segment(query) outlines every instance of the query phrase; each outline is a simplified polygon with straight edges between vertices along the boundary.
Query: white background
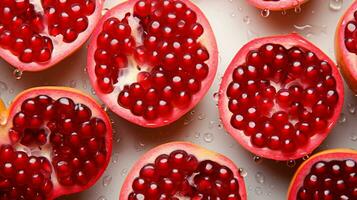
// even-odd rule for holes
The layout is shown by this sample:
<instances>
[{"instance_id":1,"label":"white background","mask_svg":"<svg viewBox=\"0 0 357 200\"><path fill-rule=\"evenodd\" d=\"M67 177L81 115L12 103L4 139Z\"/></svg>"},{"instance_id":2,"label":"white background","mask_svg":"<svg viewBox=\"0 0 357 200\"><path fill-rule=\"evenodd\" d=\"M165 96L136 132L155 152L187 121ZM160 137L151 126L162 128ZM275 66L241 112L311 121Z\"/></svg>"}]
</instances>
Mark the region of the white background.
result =
<instances>
[{"instance_id":1,"label":"white background","mask_svg":"<svg viewBox=\"0 0 357 200\"><path fill-rule=\"evenodd\" d=\"M143 154L151 148L170 141L185 140L199 144L207 148L224 154L230 158L240 167L244 168L247 173L245 177L249 199L256 200L284 200L290 180L296 168L288 167L287 163L271 161L265 159L255 162L252 154L241 147L221 128L218 118L218 112L213 94L217 91L220 79L231 60L240 47L251 39L256 37L284 33L296 32L300 33L316 44L334 59L334 46L333 41L336 26L339 18L353 0L344 0L341 10L334 10L330 8L330 0L313 0L301 8L301 12L292 10L284 15L280 12L271 14L266 18L261 16L260 11L250 6L243 0L194 0L207 16L213 27L219 45L220 59L218 72L215 81L207 95L194 110L172 125L160 129L150 130L135 126L109 112L116 133L114 138L112 160L107 170L97 184L90 189L82 193L61 198L63 200L77 200L81 199L90 200L114 200L118 199L119 192L123 181L132 164ZM34 86L51 85L63 85L77 88L93 95L87 76L84 70L86 63L86 48L84 47L58 65L46 71L38 73L24 73L20 80L16 80L12 74L13 68L4 61L0 61L0 97L8 103L21 91ZM318 150L340 147L357 148L357 123L352 123L357 117L353 113L357 98L346 88L345 106L339 123L328 138ZM105 8L110 8L120 0L107 0Z\"/></svg>"}]
</instances>

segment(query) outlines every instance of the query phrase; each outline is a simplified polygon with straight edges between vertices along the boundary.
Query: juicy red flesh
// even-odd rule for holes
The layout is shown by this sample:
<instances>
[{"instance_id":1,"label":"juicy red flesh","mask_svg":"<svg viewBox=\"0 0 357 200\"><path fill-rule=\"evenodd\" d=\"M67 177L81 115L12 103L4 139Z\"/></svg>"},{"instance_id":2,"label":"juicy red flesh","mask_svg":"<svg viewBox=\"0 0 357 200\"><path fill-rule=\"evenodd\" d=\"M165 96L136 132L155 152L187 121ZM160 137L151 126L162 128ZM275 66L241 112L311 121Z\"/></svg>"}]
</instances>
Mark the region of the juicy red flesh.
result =
<instances>
[{"instance_id":1,"label":"juicy red flesh","mask_svg":"<svg viewBox=\"0 0 357 200\"><path fill-rule=\"evenodd\" d=\"M199 40L204 31L202 25L198 23L196 13L181 1L167 0L162 1L152 0L139 0L135 5L133 9L133 18L129 12L124 19L119 19L112 17L106 20L102 30L97 39L97 44L98 48L95 53L95 58L96 64L95 71L97 78L97 83L101 92L106 93L118 92L118 102L119 106L130 110L132 114L143 117L147 120L154 120L160 117L164 117L169 116L172 112L173 108L185 108L191 101L192 97L200 90L202 81L208 76L209 68L206 63L210 56L209 53ZM133 83L125 83L125 85L118 85L121 79L125 79L126 73L134 67L142 68L143 66L149 69L143 69L137 74ZM141 34L138 38L134 38L131 34L133 31L128 20L138 20L140 28L138 29ZM128 59L134 59L138 66L129 66ZM121 88L115 91L116 86Z\"/></svg>"},{"instance_id":2,"label":"juicy red flesh","mask_svg":"<svg viewBox=\"0 0 357 200\"><path fill-rule=\"evenodd\" d=\"M33 98L28 98L22 103L20 111L13 117L13 126L9 131L9 137L12 145L2 145L0 152L0 199L7 197L11 199L22 199L22 195L27 199L46 199L45 197L51 196L53 189L53 179L55 177L61 186L82 186L88 184L97 174L104 165L107 152L105 143L106 125L103 120L92 116L91 110L84 104L76 103L71 99L66 97L62 97L56 100L46 95L40 95ZM38 155L44 153L48 153L46 158ZM52 170L56 175L51 180ZM24 175L17 175L20 173Z\"/></svg>"},{"instance_id":3,"label":"juicy red flesh","mask_svg":"<svg viewBox=\"0 0 357 200\"><path fill-rule=\"evenodd\" d=\"M79 34L85 31L88 27L88 18L95 10L95 0L41 0L41 5L36 5L28 0L5 0L0 2L0 47L8 50L14 55L18 57L20 61L26 63L37 62L39 63L49 61L52 55L55 42L53 41L54 36L61 35L63 38L63 42L70 43L76 40ZM40 10L36 7L41 7L41 10Z\"/></svg>"},{"instance_id":4,"label":"juicy red flesh","mask_svg":"<svg viewBox=\"0 0 357 200\"><path fill-rule=\"evenodd\" d=\"M335 160L324 162L326 161L319 161L314 164L305 178L303 184L299 189L297 196L297 200L321 200L319 199L328 200L350 200L357 199L357 165L356 161L349 159L344 160Z\"/></svg>"},{"instance_id":5,"label":"juicy red flesh","mask_svg":"<svg viewBox=\"0 0 357 200\"><path fill-rule=\"evenodd\" d=\"M330 65L327 61L321 60L312 52L304 48L298 46L294 46L288 49L281 45L275 44L264 44L260 48L250 51L247 56L244 64L235 68L232 75L233 80L229 85L226 92L229 99L229 109L231 113L231 125L236 129L243 131L246 136L250 138L251 144L258 148L268 148L272 150L277 150L287 153L293 152L307 144L310 138L316 134L321 134L327 128L339 98L336 88L336 81L332 74L332 70Z\"/></svg>"},{"instance_id":6,"label":"juicy red flesh","mask_svg":"<svg viewBox=\"0 0 357 200\"><path fill-rule=\"evenodd\" d=\"M350 21L347 24L345 28L345 44L348 51L352 53L357 54L357 11L355 11L354 14L354 18Z\"/></svg>"},{"instance_id":7,"label":"juicy red flesh","mask_svg":"<svg viewBox=\"0 0 357 200\"><path fill-rule=\"evenodd\" d=\"M217 199L240 200L238 180L229 168L211 160L207 160L199 161L194 155L190 154L183 150L175 150L168 155L166 154L162 154L157 157L154 163L149 163L142 167L139 174L132 183L132 191L127 198L131 200L138 199L168 199L177 200L184 197L191 199Z\"/></svg>"}]
</instances>

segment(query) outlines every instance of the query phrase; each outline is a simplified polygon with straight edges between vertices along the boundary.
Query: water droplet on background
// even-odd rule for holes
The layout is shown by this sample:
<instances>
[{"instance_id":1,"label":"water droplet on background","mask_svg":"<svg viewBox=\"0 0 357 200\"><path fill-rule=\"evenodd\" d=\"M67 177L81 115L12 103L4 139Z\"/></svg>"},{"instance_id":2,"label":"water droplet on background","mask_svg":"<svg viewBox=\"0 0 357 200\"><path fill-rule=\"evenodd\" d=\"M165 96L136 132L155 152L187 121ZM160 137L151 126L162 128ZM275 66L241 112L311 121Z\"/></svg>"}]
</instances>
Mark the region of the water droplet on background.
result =
<instances>
[{"instance_id":1,"label":"water droplet on background","mask_svg":"<svg viewBox=\"0 0 357 200\"><path fill-rule=\"evenodd\" d=\"M261 11L261 16L266 18L267 17L270 15L270 10L266 9L262 10Z\"/></svg>"},{"instance_id":2,"label":"water droplet on background","mask_svg":"<svg viewBox=\"0 0 357 200\"><path fill-rule=\"evenodd\" d=\"M208 143L211 143L214 139L214 138L213 134L208 132L209 133L205 133L203 137L204 141Z\"/></svg>"},{"instance_id":3,"label":"water droplet on background","mask_svg":"<svg viewBox=\"0 0 357 200\"><path fill-rule=\"evenodd\" d=\"M351 141L356 142L357 140L357 133L351 133L350 138Z\"/></svg>"},{"instance_id":4,"label":"water droplet on background","mask_svg":"<svg viewBox=\"0 0 357 200\"><path fill-rule=\"evenodd\" d=\"M23 73L24 72L18 69L15 69L13 72L13 76L18 80L20 80L22 77Z\"/></svg>"},{"instance_id":5,"label":"water droplet on background","mask_svg":"<svg viewBox=\"0 0 357 200\"><path fill-rule=\"evenodd\" d=\"M334 11L337 11L341 9L343 4L343 0L329 0L329 8Z\"/></svg>"},{"instance_id":6,"label":"water droplet on background","mask_svg":"<svg viewBox=\"0 0 357 200\"><path fill-rule=\"evenodd\" d=\"M111 183L112 179L113 178L109 175L107 175L103 177L102 185L105 187L106 187Z\"/></svg>"},{"instance_id":7,"label":"water droplet on background","mask_svg":"<svg viewBox=\"0 0 357 200\"><path fill-rule=\"evenodd\" d=\"M253 156L253 158L254 162L258 164L262 163L263 159L259 156Z\"/></svg>"},{"instance_id":8,"label":"water droplet on background","mask_svg":"<svg viewBox=\"0 0 357 200\"><path fill-rule=\"evenodd\" d=\"M302 10L300 5L299 5L295 7L294 10L295 13L301 13Z\"/></svg>"},{"instance_id":9,"label":"water droplet on background","mask_svg":"<svg viewBox=\"0 0 357 200\"><path fill-rule=\"evenodd\" d=\"M354 115L356 112L356 105L350 103L346 106L348 106L348 112L352 115Z\"/></svg>"},{"instance_id":10,"label":"water droplet on background","mask_svg":"<svg viewBox=\"0 0 357 200\"><path fill-rule=\"evenodd\" d=\"M251 20L249 16L244 16L243 18L243 22L248 25L249 24L251 23Z\"/></svg>"},{"instance_id":11,"label":"water droplet on background","mask_svg":"<svg viewBox=\"0 0 357 200\"><path fill-rule=\"evenodd\" d=\"M103 196L98 197L97 200L107 200L107 198L106 197L102 195Z\"/></svg>"},{"instance_id":12,"label":"water droplet on background","mask_svg":"<svg viewBox=\"0 0 357 200\"><path fill-rule=\"evenodd\" d=\"M261 172L257 172L255 176L255 178L257 182L257 183L262 184L266 183L265 182L265 175Z\"/></svg>"},{"instance_id":13,"label":"water droplet on background","mask_svg":"<svg viewBox=\"0 0 357 200\"><path fill-rule=\"evenodd\" d=\"M303 161L304 159L304 161L309 159L311 157L309 155L305 155L302 159Z\"/></svg>"},{"instance_id":14,"label":"water droplet on background","mask_svg":"<svg viewBox=\"0 0 357 200\"><path fill-rule=\"evenodd\" d=\"M123 170L122 168L121 175L124 176L127 174L128 171L125 167Z\"/></svg>"},{"instance_id":15,"label":"water droplet on background","mask_svg":"<svg viewBox=\"0 0 357 200\"><path fill-rule=\"evenodd\" d=\"M341 113L339 118L338 123L341 124L345 123L347 120L346 115L343 113Z\"/></svg>"},{"instance_id":16,"label":"water droplet on background","mask_svg":"<svg viewBox=\"0 0 357 200\"><path fill-rule=\"evenodd\" d=\"M248 174L246 170L242 168L239 168L238 170L239 174L243 177L246 177Z\"/></svg>"},{"instance_id":17,"label":"water droplet on background","mask_svg":"<svg viewBox=\"0 0 357 200\"><path fill-rule=\"evenodd\" d=\"M287 161L287 166L291 168L295 167L296 165L296 161L294 160L291 160Z\"/></svg>"},{"instance_id":18,"label":"water droplet on background","mask_svg":"<svg viewBox=\"0 0 357 200\"><path fill-rule=\"evenodd\" d=\"M112 159L112 163L116 164L118 161L119 157L119 153L114 153L112 156L111 161Z\"/></svg>"},{"instance_id":19,"label":"water droplet on background","mask_svg":"<svg viewBox=\"0 0 357 200\"><path fill-rule=\"evenodd\" d=\"M262 195L263 193L262 188L260 187L256 187L255 190L254 190L257 195Z\"/></svg>"},{"instance_id":20,"label":"water droplet on background","mask_svg":"<svg viewBox=\"0 0 357 200\"><path fill-rule=\"evenodd\" d=\"M207 116L203 113L202 113L198 115L198 119L201 120L205 119L206 117Z\"/></svg>"}]
</instances>

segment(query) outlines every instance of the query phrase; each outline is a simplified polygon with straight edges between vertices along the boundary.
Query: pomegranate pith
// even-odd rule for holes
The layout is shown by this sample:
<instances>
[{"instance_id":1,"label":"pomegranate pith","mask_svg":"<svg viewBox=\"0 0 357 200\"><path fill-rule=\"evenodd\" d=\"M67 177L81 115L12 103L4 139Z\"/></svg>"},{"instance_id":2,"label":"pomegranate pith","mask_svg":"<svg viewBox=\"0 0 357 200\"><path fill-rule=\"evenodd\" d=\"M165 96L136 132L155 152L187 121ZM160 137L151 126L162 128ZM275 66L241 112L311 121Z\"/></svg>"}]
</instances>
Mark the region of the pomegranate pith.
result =
<instances>
[{"instance_id":1,"label":"pomegranate pith","mask_svg":"<svg viewBox=\"0 0 357 200\"><path fill-rule=\"evenodd\" d=\"M236 166L228 158L213 152L207 150L193 144L185 142L174 142L162 145L153 149L144 155L134 166L129 173L121 190L119 199L187 199L216 199L239 200L247 200L244 181L240 175Z\"/></svg>"},{"instance_id":2,"label":"pomegranate pith","mask_svg":"<svg viewBox=\"0 0 357 200\"><path fill-rule=\"evenodd\" d=\"M332 149L317 154L312 157L303 163L296 172L291 182L288 195L288 200L302 200L321 199L328 200L343 199L341 200L357 199L357 151L345 149Z\"/></svg>"},{"instance_id":3,"label":"pomegranate pith","mask_svg":"<svg viewBox=\"0 0 357 200\"><path fill-rule=\"evenodd\" d=\"M308 1L309 0L247 0L250 4L260 9L264 10L264 9L268 10L277 11L285 10L297 7Z\"/></svg>"},{"instance_id":4,"label":"pomegranate pith","mask_svg":"<svg viewBox=\"0 0 357 200\"><path fill-rule=\"evenodd\" d=\"M0 120L5 122L1 130L9 132L0 136L0 199L34 199L39 200L54 199L60 196L82 191L94 184L104 171L109 161L111 152L112 132L110 122L107 115L93 99L75 90L65 88L44 87L30 89L20 94L11 105L8 111L1 110L0 113L9 113Z\"/></svg>"},{"instance_id":5,"label":"pomegranate pith","mask_svg":"<svg viewBox=\"0 0 357 200\"><path fill-rule=\"evenodd\" d=\"M284 35L257 39L248 43L239 51L226 71L220 87L219 104L220 116L223 121L224 126L235 139L248 150L260 156L277 160L285 160L296 159L312 152L323 140L329 133L336 121L342 108L344 93L341 77L334 63L322 52L313 45L297 34Z\"/></svg>"},{"instance_id":6,"label":"pomegranate pith","mask_svg":"<svg viewBox=\"0 0 357 200\"><path fill-rule=\"evenodd\" d=\"M12 65L22 71L37 71L45 69L52 66L60 61L80 47L88 38L100 17L103 3L102 0L63 0L59 1L55 0L36 0L32 1L28 0L6 0L0 2L0 56Z\"/></svg>"},{"instance_id":7,"label":"pomegranate pith","mask_svg":"<svg viewBox=\"0 0 357 200\"><path fill-rule=\"evenodd\" d=\"M125 2L108 11L99 24L97 29L94 33L89 46L87 67L93 87L100 98L118 115L132 122L145 127L158 127L166 125L176 120L186 113L201 100L211 85L217 69L217 45L209 23L202 12L188 0L165 0L161 1L155 0L137 0Z\"/></svg>"},{"instance_id":8,"label":"pomegranate pith","mask_svg":"<svg viewBox=\"0 0 357 200\"><path fill-rule=\"evenodd\" d=\"M353 2L352 4L341 18L339 24L337 25L335 39L335 48L336 58L340 68L350 88L357 94L357 66L356 62L357 54L357 30L356 32L357 26L357 2Z\"/></svg>"}]
</instances>

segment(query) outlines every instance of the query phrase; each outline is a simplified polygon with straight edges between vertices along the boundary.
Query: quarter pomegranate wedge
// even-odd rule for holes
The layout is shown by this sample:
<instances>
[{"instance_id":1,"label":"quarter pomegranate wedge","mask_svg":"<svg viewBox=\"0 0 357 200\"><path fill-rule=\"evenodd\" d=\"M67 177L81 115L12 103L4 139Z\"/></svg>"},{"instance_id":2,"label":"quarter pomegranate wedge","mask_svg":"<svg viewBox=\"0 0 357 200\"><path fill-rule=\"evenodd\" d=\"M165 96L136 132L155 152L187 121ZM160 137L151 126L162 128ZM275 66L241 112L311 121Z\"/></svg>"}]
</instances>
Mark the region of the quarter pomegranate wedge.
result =
<instances>
[{"instance_id":1,"label":"quarter pomegranate wedge","mask_svg":"<svg viewBox=\"0 0 357 200\"><path fill-rule=\"evenodd\" d=\"M246 149L259 156L276 160L288 160L300 158L312 152L327 136L339 117L343 105L344 93L341 77L335 64L320 50L312 44L297 34L290 34L256 39L245 45L237 54L224 74L220 88L219 105L220 116L227 131Z\"/></svg>"},{"instance_id":2,"label":"quarter pomegranate wedge","mask_svg":"<svg viewBox=\"0 0 357 200\"><path fill-rule=\"evenodd\" d=\"M107 115L93 99L73 89L54 87L43 87L26 90L16 97L8 110L1 104L0 117L1 121L0 132L0 200L51 200L61 196L82 191L93 185L99 178L107 167L110 158L112 145L112 133L111 124Z\"/></svg>"},{"instance_id":3,"label":"quarter pomegranate wedge","mask_svg":"<svg viewBox=\"0 0 357 200\"><path fill-rule=\"evenodd\" d=\"M14 67L22 71L38 71L46 69L54 65L72 53L84 43L92 32L101 15L103 0L1 0L0 5L0 56Z\"/></svg>"},{"instance_id":4,"label":"quarter pomegranate wedge","mask_svg":"<svg viewBox=\"0 0 357 200\"><path fill-rule=\"evenodd\" d=\"M278 11L290 9L296 7L297 7L308 1L309 0L247 0L250 4L258 8L263 10L265 9L267 10Z\"/></svg>"},{"instance_id":5,"label":"quarter pomegranate wedge","mask_svg":"<svg viewBox=\"0 0 357 200\"><path fill-rule=\"evenodd\" d=\"M227 158L221 155L202 148L202 147L186 142L174 142L162 145L151 150L139 159L129 173L121 189L119 200L150 199L156 199L163 200L170 199L174 200L183 199L194 199L192 200L204 199L247 200L244 181L235 165Z\"/></svg>"},{"instance_id":6,"label":"quarter pomegranate wedge","mask_svg":"<svg viewBox=\"0 0 357 200\"><path fill-rule=\"evenodd\" d=\"M211 85L216 73L218 56L215 38L209 23L200 9L188 0L131 0L123 3L108 11L100 22L90 42L88 54L87 67L91 82L97 94L112 111L131 122L146 127L159 127L172 123L193 108L203 97Z\"/></svg>"},{"instance_id":7,"label":"quarter pomegranate wedge","mask_svg":"<svg viewBox=\"0 0 357 200\"><path fill-rule=\"evenodd\" d=\"M357 199L357 151L345 149L334 149L322 152L315 155L301 165L295 174L290 186L287 200L353 200Z\"/></svg>"},{"instance_id":8,"label":"quarter pomegranate wedge","mask_svg":"<svg viewBox=\"0 0 357 200\"><path fill-rule=\"evenodd\" d=\"M335 41L335 49L337 61L346 80L351 89L357 94L357 2L355 1L349 8L343 16L340 21L338 25L336 30Z\"/></svg>"}]
</instances>

